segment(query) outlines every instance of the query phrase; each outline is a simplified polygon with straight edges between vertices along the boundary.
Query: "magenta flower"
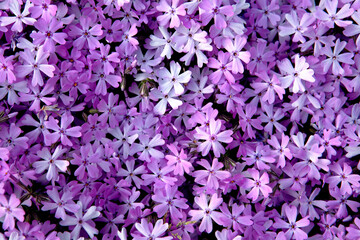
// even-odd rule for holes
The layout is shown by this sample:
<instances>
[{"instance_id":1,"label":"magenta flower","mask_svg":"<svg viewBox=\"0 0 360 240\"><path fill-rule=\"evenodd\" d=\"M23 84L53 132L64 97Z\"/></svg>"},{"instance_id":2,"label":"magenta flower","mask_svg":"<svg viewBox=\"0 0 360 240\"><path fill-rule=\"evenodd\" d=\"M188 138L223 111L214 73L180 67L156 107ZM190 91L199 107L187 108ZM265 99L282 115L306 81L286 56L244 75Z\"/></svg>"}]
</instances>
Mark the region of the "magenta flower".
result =
<instances>
[{"instance_id":1,"label":"magenta flower","mask_svg":"<svg viewBox=\"0 0 360 240\"><path fill-rule=\"evenodd\" d=\"M250 61L250 52L246 51L241 51L244 46L245 46L246 42L246 38L242 37L243 36L237 35L234 42L228 38L224 40L223 45L224 48L230 53L232 61L231 69L233 74L239 73L243 73L244 71L244 67L242 63L242 62L249 63Z\"/></svg>"},{"instance_id":2,"label":"magenta flower","mask_svg":"<svg viewBox=\"0 0 360 240\"><path fill-rule=\"evenodd\" d=\"M272 188L266 184L269 184L269 177L267 173L265 172L260 176L260 172L254 169L248 169L249 174L252 179L247 179L244 186L246 188L251 188L251 190L247 195L247 197L252 199L252 201L254 201L258 200L260 192L261 192L264 198L267 198L272 191Z\"/></svg>"},{"instance_id":3,"label":"magenta flower","mask_svg":"<svg viewBox=\"0 0 360 240\"><path fill-rule=\"evenodd\" d=\"M220 132L221 128L222 125L220 120L218 120L211 119L210 118L209 127L204 130L202 128L198 127L196 129L196 133L194 134L195 138L202 140L206 140L200 144L197 149L200 153L201 151L203 156L207 155L209 153L210 149L212 149L215 157L220 157L220 154L224 154L225 150L223 146L222 146L220 142L227 143L228 143L232 142L233 138L231 136L233 132L231 130L227 130L222 132Z\"/></svg>"},{"instance_id":4,"label":"magenta flower","mask_svg":"<svg viewBox=\"0 0 360 240\"><path fill-rule=\"evenodd\" d=\"M90 56L91 58L96 60L94 64L98 64L103 67L105 75L109 75L110 73L114 73L115 70L113 64L110 63L119 63L120 61L118 57L119 55L119 53L113 52L109 54L110 49L110 45L105 45L105 47L102 43L100 46L100 52L99 52L96 50L91 51L91 55Z\"/></svg>"},{"instance_id":5,"label":"magenta flower","mask_svg":"<svg viewBox=\"0 0 360 240\"><path fill-rule=\"evenodd\" d=\"M170 166L175 165L174 172L175 175L179 175L183 176L184 174L184 170L188 175L190 172L191 167L192 169L192 164L188 161L188 157L187 156L184 152L184 149L181 149L180 154L176 146L172 144L169 145L167 145L167 146L174 155L167 155L164 157L168 160L167 165Z\"/></svg>"},{"instance_id":6,"label":"magenta flower","mask_svg":"<svg viewBox=\"0 0 360 240\"><path fill-rule=\"evenodd\" d=\"M170 28L179 27L181 23L181 22L178 16L184 16L186 13L185 9L183 4L179 6L178 7L179 1L180 0L171 0L171 7L167 0L161 0L157 6L156 7L157 11L164 12L164 14L157 17L158 23L159 21L160 26L167 26L170 20L170 24L169 26Z\"/></svg>"},{"instance_id":7,"label":"magenta flower","mask_svg":"<svg viewBox=\"0 0 360 240\"><path fill-rule=\"evenodd\" d=\"M212 220L214 220L217 224L222 225L226 222L222 219L225 218L225 217L223 213L216 211L215 211L220 205L223 201L223 199L218 197L216 193L211 196L210 202L208 204L208 199L207 195L203 194L202 193L199 197L195 197L195 202L200 209L201 207L201 210L190 210L188 215L192 216L191 221L199 221L201 218L202 220L199 227L199 231L201 232L205 231L208 233L212 232L213 227Z\"/></svg>"},{"instance_id":8,"label":"magenta flower","mask_svg":"<svg viewBox=\"0 0 360 240\"><path fill-rule=\"evenodd\" d=\"M66 43L65 38L67 38L67 34L63 32L55 32L57 31L63 27L63 23L53 18L52 18L49 24L48 22L47 22L43 19L39 19L36 23L35 21L34 26L40 31L38 32L34 32L30 35L34 40L34 44L42 44L44 49L44 51L54 52L56 43L63 45Z\"/></svg>"},{"instance_id":9,"label":"magenta flower","mask_svg":"<svg viewBox=\"0 0 360 240\"><path fill-rule=\"evenodd\" d=\"M232 61L230 61L230 53L227 52L225 53L221 51L218 54L218 60L214 58L210 58L209 60L208 67L211 68L217 69L217 70L210 74L209 78L212 82L213 84L217 84L222 78L224 75L227 80L231 84L235 83L235 79L231 72L232 65Z\"/></svg>"},{"instance_id":10,"label":"magenta flower","mask_svg":"<svg viewBox=\"0 0 360 240\"><path fill-rule=\"evenodd\" d=\"M11 194L10 198L8 201L5 196L6 195L0 194L0 218L3 218L3 222L2 227L4 230L9 229L9 230L13 230L15 226L15 218L22 222L24 221L24 217L25 213L23 209L18 207L20 203L20 201L16 196L15 194Z\"/></svg>"}]
</instances>

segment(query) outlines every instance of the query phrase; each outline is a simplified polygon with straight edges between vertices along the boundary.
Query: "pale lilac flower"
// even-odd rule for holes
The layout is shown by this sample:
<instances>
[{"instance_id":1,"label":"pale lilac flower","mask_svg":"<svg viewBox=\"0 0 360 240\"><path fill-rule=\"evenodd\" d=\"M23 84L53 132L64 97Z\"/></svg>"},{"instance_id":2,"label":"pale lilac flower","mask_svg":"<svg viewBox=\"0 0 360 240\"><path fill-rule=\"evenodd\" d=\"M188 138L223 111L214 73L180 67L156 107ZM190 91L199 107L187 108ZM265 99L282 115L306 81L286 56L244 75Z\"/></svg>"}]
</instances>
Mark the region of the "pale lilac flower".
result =
<instances>
[{"instance_id":1,"label":"pale lilac flower","mask_svg":"<svg viewBox=\"0 0 360 240\"><path fill-rule=\"evenodd\" d=\"M13 230L15 226L15 218L22 222L24 221L24 217L25 213L23 209L17 207L20 205L20 201L16 196L15 194L11 194L10 198L8 201L5 196L6 195L0 194L0 219L3 218L3 220L2 227L5 231L6 229Z\"/></svg>"},{"instance_id":2,"label":"pale lilac flower","mask_svg":"<svg viewBox=\"0 0 360 240\"><path fill-rule=\"evenodd\" d=\"M163 217L167 212L170 212L171 217L176 220L180 219L182 215L179 209L186 209L189 207L186 203L187 200L184 198L180 198L181 196L177 188L169 185L165 185L165 192L164 189L159 189L152 197L153 200L158 203L154 208L154 210L157 214L159 218Z\"/></svg>"},{"instance_id":3,"label":"pale lilac flower","mask_svg":"<svg viewBox=\"0 0 360 240\"><path fill-rule=\"evenodd\" d=\"M356 45L359 46L360 44L360 11L357 11L353 13L351 17L352 17L356 24L351 24L345 27L345 29L343 32L344 35L349 37L352 36L358 36L356 40Z\"/></svg>"},{"instance_id":4,"label":"pale lilac flower","mask_svg":"<svg viewBox=\"0 0 360 240\"><path fill-rule=\"evenodd\" d=\"M197 149L200 153L201 150L203 156L207 155L209 152L212 147L212 149L215 157L220 157L220 154L224 154L225 153L225 149L224 148L221 144L221 142L225 143L229 143L232 142L233 138L231 136L233 132L231 130L227 130L222 132L220 132L221 128L222 125L220 120L218 120L210 119L209 125L208 129L204 130L199 127L196 128L196 133L194 134L195 138L202 140L206 140L200 144Z\"/></svg>"},{"instance_id":5,"label":"pale lilac flower","mask_svg":"<svg viewBox=\"0 0 360 240\"><path fill-rule=\"evenodd\" d=\"M279 26L280 32L279 30L279 35L283 37L288 36L294 34L293 39L291 39L295 42L299 42L304 43L305 39L303 35L308 29L312 29L310 25L315 21L315 19L311 13L305 13L301 18L300 22L296 11L292 10L290 14L286 14L285 17L288 23L287 25L283 25Z\"/></svg>"},{"instance_id":6,"label":"pale lilac flower","mask_svg":"<svg viewBox=\"0 0 360 240\"><path fill-rule=\"evenodd\" d=\"M172 236L162 237L161 236L167 231L168 227L168 223L163 224L163 219L157 220L154 227L151 223L148 223L146 219L142 218L140 223L135 223L135 227L140 234L136 233L132 233L133 239L134 240L170 240L174 238Z\"/></svg>"},{"instance_id":7,"label":"pale lilac flower","mask_svg":"<svg viewBox=\"0 0 360 240\"><path fill-rule=\"evenodd\" d=\"M319 219L320 217L318 213L322 210L323 211L327 211L327 208L326 201L322 200L315 200L315 197L320 193L320 189L316 188L311 194L308 198L305 194L304 194L300 200L300 212L301 216L309 216L309 218L312 222L315 219ZM317 211L315 208L316 206L318 209Z\"/></svg>"},{"instance_id":8,"label":"pale lilac flower","mask_svg":"<svg viewBox=\"0 0 360 240\"><path fill-rule=\"evenodd\" d=\"M62 156L67 150L65 147L64 150L61 146L57 146L53 154L50 153L49 149L45 147L36 153L43 160L39 160L33 163L33 165L35 168L37 173L39 174L45 171L47 171L46 175L46 179L53 182L58 180L58 173L59 171L64 172L66 172L67 168L69 165L69 161L65 160L59 160Z\"/></svg>"},{"instance_id":9,"label":"pale lilac flower","mask_svg":"<svg viewBox=\"0 0 360 240\"><path fill-rule=\"evenodd\" d=\"M354 13L354 9L350 8L350 4L349 3L342 5L341 9L337 12L336 13L338 6L338 0L325 0L324 3L327 13L325 13L322 9L318 7L315 12L314 16L318 19L322 20L325 25L330 28L334 28L334 22L337 26L341 27L345 27L351 24L351 21L345 20L341 20L350 16Z\"/></svg>"},{"instance_id":10,"label":"pale lilac flower","mask_svg":"<svg viewBox=\"0 0 360 240\"><path fill-rule=\"evenodd\" d=\"M279 79L283 82L283 87L286 88L290 87L290 85L292 85L292 89L291 87L292 92L296 93L305 91L305 87L302 82L302 80L304 80L310 82L315 82L315 78L313 76L315 71L311 69L306 61L306 58L301 56L301 58L297 53L294 58L295 62L295 67L291 64L290 60L286 58L282 61L278 63L278 66L281 71L284 75Z\"/></svg>"},{"instance_id":11,"label":"pale lilac flower","mask_svg":"<svg viewBox=\"0 0 360 240\"><path fill-rule=\"evenodd\" d=\"M225 16L226 16L230 17L234 15L234 11L232 6L231 5L221 6L223 1L219 0L203 0L199 5L199 11L200 19L202 23L204 26L208 24L212 18L214 20L216 28L221 29L225 28L227 25L225 18Z\"/></svg>"},{"instance_id":12,"label":"pale lilac flower","mask_svg":"<svg viewBox=\"0 0 360 240\"><path fill-rule=\"evenodd\" d=\"M62 115L60 126L58 126L58 120L57 120L52 116L51 115L49 121L45 122L45 126L49 129L53 130L55 132L51 133L50 133L45 136L45 144L49 146L50 145L57 142L60 138L62 144L65 145L69 146L73 146L73 145L72 141L67 137L80 137L81 135L81 126L69 127L73 121L74 119L75 118L71 115L66 114Z\"/></svg>"},{"instance_id":13,"label":"pale lilac flower","mask_svg":"<svg viewBox=\"0 0 360 240\"><path fill-rule=\"evenodd\" d=\"M223 213L214 210L220 206L220 205L223 201L222 197L221 199L216 193L211 196L210 202L208 204L208 200L207 195L203 194L202 193L199 197L195 197L195 203L202 209L200 210L190 210L188 215L192 216L191 221L197 221L201 219L203 219L202 220L199 227L199 231L201 232L205 231L208 233L212 232L213 227L212 220L213 220L218 224L220 225L224 223L223 219L224 217Z\"/></svg>"},{"instance_id":14,"label":"pale lilac flower","mask_svg":"<svg viewBox=\"0 0 360 240\"><path fill-rule=\"evenodd\" d=\"M161 93L168 94L173 88L176 95L181 95L184 91L184 87L181 85L189 82L191 77L191 71L188 70L183 73L180 74L181 68L180 64L176 62L172 61L171 60L170 67L170 72L168 69L164 68L160 68L157 73L157 74L160 79L159 81L160 89L163 92Z\"/></svg>"},{"instance_id":15,"label":"pale lilac flower","mask_svg":"<svg viewBox=\"0 0 360 240\"><path fill-rule=\"evenodd\" d=\"M265 89L266 91L262 96L262 101L267 101L269 104L273 104L275 100L275 93L277 94L280 100L282 100L285 93L285 89L282 87L280 82L276 74L273 74L271 79L267 72L263 71L260 72L255 74L262 80L264 81L260 82L255 82L251 83L251 85L254 89L255 93L258 94L261 92L263 93Z\"/></svg>"},{"instance_id":16,"label":"pale lilac flower","mask_svg":"<svg viewBox=\"0 0 360 240\"><path fill-rule=\"evenodd\" d=\"M65 191L61 194L61 198L57 189L53 187L53 189L47 191L48 196L52 199L53 202L48 202L44 201L43 204L42 210L45 211L56 209L55 216L56 218L60 218L64 221L67 216L65 210L72 213L76 213L80 208L80 206L72 201L73 197L73 193L70 191Z\"/></svg>"},{"instance_id":17,"label":"pale lilac flower","mask_svg":"<svg viewBox=\"0 0 360 240\"><path fill-rule=\"evenodd\" d=\"M224 75L228 82L232 84L235 83L235 79L231 72L232 65L232 61L230 59L230 53L227 52L225 53L221 51L219 52L218 53L218 59L212 58L209 59L208 67L216 69L216 71L215 71L209 75L209 79L211 80L213 84L217 84L221 80Z\"/></svg>"},{"instance_id":18,"label":"pale lilac flower","mask_svg":"<svg viewBox=\"0 0 360 240\"><path fill-rule=\"evenodd\" d=\"M335 43L334 49L332 50L330 46L326 45L324 46L323 50L323 54L327 56L328 58L322 61L321 65L323 68L324 73L327 73L331 65L332 67L332 73L336 75L343 74L345 73L345 71L340 64L341 63L352 64L356 63L352 60L354 54L349 52L345 53L341 53L343 49L344 49L346 45L346 41L340 41L340 39L337 39Z\"/></svg>"},{"instance_id":19,"label":"pale lilac flower","mask_svg":"<svg viewBox=\"0 0 360 240\"><path fill-rule=\"evenodd\" d=\"M46 22L50 22L50 21L56 14L57 10L57 6L49 3L51 3L51 0L33 0L31 1L35 4L29 10L32 15L32 17L36 19L40 17L46 21Z\"/></svg>"},{"instance_id":20,"label":"pale lilac flower","mask_svg":"<svg viewBox=\"0 0 360 240\"><path fill-rule=\"evenodd\" d=\"M14 23L12 27L11 28L12 31L22 32L23 30L23 22L27 25L33 25L36 21L36 19L25 16L30 15L29 8L33 6L30 0L27 0L25 4L24 9L22 13L20 11L20 5L18 0L11 0L9 4L9 7L11 11L15 16L4 16L0 17L0 22L1 22L0 26L6 26L10 24Z\"/></svg>"},{"instance_id":21,"label":"pale lilac flower","mask_svg":"<svg viewBox=\"0 0 360 240\"><path fill-rule=\"evenodd\" d=\"M146 135L141 135L139 136L140 144L134 144L134 149L131 151L141 152L139 159L144 161L151 162L152 159L150 157L158 159L164 158L164 154L160 151L155 148L155 147L164 145L165 141L161 138L161 134L156 134L150 141L150 136Z\"/></svg>"},{"instance_id":22,"label":"pale lilac flower","mask_svg":"<svg viewBox=\"0 0 360 240\"><path fill-rule=\"evenodd\" d=\"M157 53L157 57L159 55L164 58L166 56L167 59L170 59L173 52L172 48L176 48L175 47L176 42L174 38L175 33L174 35L170 35L166 28L160 26L158 29L160 31L155 31L155 35L151 35L150 37L151 41L149 42L150 48L151 46L154 50L155 48Z\"/></svg>"},{"instance_id":23,"label":"pale lilac flower","mask_svg":"<svg viewBox=\"0 0 360 240\"><path fill-rule=\"evenodd\" d=\"M242 62L247 63L249 63L250 59L250 52L246 51L241 51L245 45L246 43L246 38L243 37L239 35L237 35L234 42L230 39L228 38L224 40L223 45L226 50L230 53L230 58L232 59L232 63L231 67L232 73L236 74L237 73L243 73L244 71L244 67L242 63Z\"/></svg>"},{"instance_id":24,"label":"pale lilac flower","mask_svg":"<svg viewBox=\"0 0 360 240\"><path fill-rule=\"evenodd\" d=\"M156 101L160 99L154 108L154 113L161 115L164 115L166 111L167 106L168 102L169 104L172 108L172 109L176 109L184 103L176 97L178 97L175 92L174 89L172 90L167 94L162 93L162 92L157 89L155 89L150 92L150 97Z\"/></svg>"},{"instance_id":25,"label":"pale lilac flower","mask_svg":"<svg viewBox=\"0 0 360 240\"><path fill-rule=\"evenodd\" d=\"M14 73L14 67L12 61L13 63L14 56L4 57L2 52L0 50L0 83L7 83L12 84L16 79L16 77Z\"/></svg>"},{"instance_id":26,"label":"pale lilac flower","mask_svg":"<svg viewBox=\"0 0 360 240\"><path fill-rule=\"evenodd\" d=\"M83 211L83 205L81 201L78 201L77 205L79 205L79 210L75 213L75 217L67 215L65 219L60 222L60 225L65 226L75 226L71 233L71 236L73 240L77 240L79 237L81 229L84 229L88 235L92 238L99 232L95 227L95 225L92 219L99 217L101 213L99 212L95 206L92 206L85 211Z\"/></svg>"},{"instance_id":27,"label":"pale lilac flower","mask_svg":"<svg viewBox=\"0 0 360 240\"><path fill-rule=\"evenodd\" d=\"M352 169L351 168L347 163L343 163L343 168L340 167L342 166L338 163L333 164L335 165L330 166L330 170L334 173L332 176L327 177L326 182L330 183L329 184L329 187L332 188L337 185L341 182L340 190L341 194L352 194L353 190L352 186L353 187L359 187L360 185L360 176L357 174L350 174L352 173Z\"/></svg>"}]
</instances>

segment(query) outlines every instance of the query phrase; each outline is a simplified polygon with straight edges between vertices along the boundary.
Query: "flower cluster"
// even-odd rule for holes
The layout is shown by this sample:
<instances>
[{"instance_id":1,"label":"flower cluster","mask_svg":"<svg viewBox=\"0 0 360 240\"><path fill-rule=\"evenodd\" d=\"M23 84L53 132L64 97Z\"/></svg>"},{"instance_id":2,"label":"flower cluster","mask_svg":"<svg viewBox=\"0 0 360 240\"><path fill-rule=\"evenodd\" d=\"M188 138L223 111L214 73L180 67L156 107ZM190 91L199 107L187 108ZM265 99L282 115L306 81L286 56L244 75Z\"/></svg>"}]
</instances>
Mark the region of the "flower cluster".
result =
<instances>
[{"instance_id":1,"label":"flower cluster","mask_svg":"<svg viewBox=\"0 0 360 240\"><path fill-rule=\"evenodd\" d=\"M168 240L213 239L226 240L255 239L294 240L313 239L360 239L360 160L360 0L297 1L293 0L162 0L158 1L138 0L0 0L0 230L0 239L21 240L25 239L52 240L103 239Z\"/></svg>"}]
</instances>

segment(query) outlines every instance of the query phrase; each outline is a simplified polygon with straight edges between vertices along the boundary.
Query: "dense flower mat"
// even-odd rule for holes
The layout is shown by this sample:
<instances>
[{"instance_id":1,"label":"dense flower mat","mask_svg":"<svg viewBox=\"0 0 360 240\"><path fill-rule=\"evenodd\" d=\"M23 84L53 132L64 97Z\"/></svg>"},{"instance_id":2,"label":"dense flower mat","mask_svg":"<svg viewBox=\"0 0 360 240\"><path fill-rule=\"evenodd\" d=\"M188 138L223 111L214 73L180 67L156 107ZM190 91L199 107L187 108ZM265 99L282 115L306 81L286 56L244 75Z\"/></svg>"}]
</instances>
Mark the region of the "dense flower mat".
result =
<instances>
[{"instance_id":1,"label":"dense flower mat","mask_svg":"<svg viewBox=\"0 0 360 240\"><path fill-rule=\"evenodd\" d=\"M360 239L359 195L360 191L359 159L360 151L360 0L342 0L191 0L99 0L0 0L0 239L23 240L113 239L162 240L217 239L222 240L283 239Z\"/></svg>"}]
</instances>

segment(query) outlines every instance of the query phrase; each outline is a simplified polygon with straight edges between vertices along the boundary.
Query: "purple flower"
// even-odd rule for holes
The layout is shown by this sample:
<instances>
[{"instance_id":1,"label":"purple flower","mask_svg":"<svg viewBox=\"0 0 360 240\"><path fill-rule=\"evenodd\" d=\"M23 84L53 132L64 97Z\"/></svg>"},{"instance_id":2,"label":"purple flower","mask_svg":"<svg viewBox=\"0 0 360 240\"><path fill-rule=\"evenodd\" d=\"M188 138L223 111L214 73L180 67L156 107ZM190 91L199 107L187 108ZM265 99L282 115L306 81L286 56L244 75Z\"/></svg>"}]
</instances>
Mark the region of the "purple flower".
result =
<instances>
[{"instance_id":1,"label":"purple flower","mask_svg":"<svg viewBox=\"0 0 360 240\"><path fill-rule=\"evenodd\" d=\"M205 26L209 23L211 19L214 19L215 24L216 28L221 29L226 28L227 24L225 20L225 16L232 16L234 13L232 5L222 6L222 1L220 0L203 0L199 5L199 9L200 19L203 25Z\"/></svg>"},{"instance_id":2,"label":"purple flower","mask_svg":"<svg viewBox=\"0 0 360 240\"><path fill-rule=\"evenodd\" d=\"M173 186L174 187L167 185L165 187L165 191L163 191L163 189L158 190L152 197L153 200L158 203L154 208L154 210L157 214L159 218L163 217L167 212L170 212L170 217L171 215L172 219L178 220L182 215L179 209L186 209L189 207L186 203L187 200L184 198L180 198L179 193L177 188Z\"/></svg>"},{"instance_id":3,"label":"purple flower","mask_svg":"<svg viewBox=\"0 0 360 240\"><path fill-rule=\"evenodd\" d=\"M73 145L72 141L67 137L80 137L81 135L81 126L69 127L72 122L73 122L74 118L73 116L66 114L64 114L63 116L62 114L60 126L58 124L58 120L51 116L49 120L50 121L45 122L45 127L49 129L55 131L46 135L45 136L45 144L49 146L50 145L56 142L60 139L62 144L65 145L69 146L73 146Z\"/></svg>"},{"instance_id":4,"label":"purple flower","mask_svg":"<svg viewBox=\"0 0 360 240\"><path fill-rule=\"evenodd\" d=\"M25 51L20 53L21 58L25 61L26 64L24 64L17 66L17 76L22 77L24 77L29 74L32 73L32 86L38 86L36 85L42 86L45 84L41 75L41 71L49 77L53 77L54 75L53 73L55 69L55 67L49 64L47 64L47 58L49 57L50 53L44 51L43 47L41 47L37 52L35 57L35 59L33 54L30 50L26 49Z\"/></svg>"},{"instance_id":5,"label":"purple flower","mask_svg":"<svg viewBox=\"0 0 360 240\"><path fill-rule=\"evenodd\" d=\"M311 29L310 25L315 21L315 19L312 14L308 13L303 14L303 15L300 20L296 11L292 10L290 13L285 15L286 21L287 19L288 24L283 25L279 26L280 31L279 32L279 36L284 37L284 36L288 36L294 34L293 38L291 39L295 42L299 42L303 43L306 41L303 35L308 29Z\"/></svg>"},{"instance_id":6,"label":"purple flower","mask_svg":"<svg viewBox=\"0 0 360 240\"><path fill-rule=\"evenodd\" d=\"M193 172L192 176L195 177L195 182L197 182L200 184L204 185L207 189L211 189L216 190L220 187L219 181L226 179L232 176L231 175L228 171L219 170L223 167L223 164L218 162L218 158L214 158L211 167L207 160L203 159L202 160L196 163L198 164L205 168L207 170L198 170Z\"/></svg>"},{"instance_id":7,"label":"purple flower","mask_svg":"<svg viewBox=\"0 0 360 240\"><path fill-rule=\"evenodd\" d=\"M304 218L300 220L296 221L297 215L297 210L295 206L291 206L284 203L283 207L287 220L288 218L288 223L278 217L275 218L275 222L273 226L276 228L287 229L285 233L286 238L289 239L293 237L297 240L301 240L309 238L308 237L307 233L300 228L308 226L310 222L307 217Z\"/></svg>"},{"instance_id":8,"label":"purple flower","mask_svg":"<svg viewBox=\"0 0 360 240\"><path fill-rule=\"evenodd\" d=\"M341 54L342 51L345 47L347 42L341 41L338 38L335 43L334 49L332 51L329 45L325 45L323 49L323 54L327 56L328 58L321 62L321 65L323 68L324 73L327 73L331 65L332 67L332 73L336 75L345 73L345 70L341 67L340 63L353 64L354 64L354 61L352 60L353 54L348 52L347 53L343 53Z\"/></svg>"},{"instance_id":9,"label":"purple flower","mask_svg":"<svg viewBox=\"0 0 360 240\"><path fill-rule=\"evenodd\" d=\"M353 190L350 184L354 187L360 187L360 176L356 174L350 174L352 173L352 169L351 168L347 163L343 163L343 168L340 167L342 166L338 163L333 164L335 165L330 166L330 170L334 173L333 175L328 177L326 181L329 183L329 187L332 188L338 185L341 181L340 192L343 194L347 193L351 195Z\"/></svg>"},{"instance_id":10,"label":"purple flower","mask_svg":"<svg viewBox=\"0 0 360 240\"><path fill-rule=\"evenodd\" d=\"M337 26L341 27L345 27L351 24L351 21L343 20L341 20L350 16L354 13L354 9L350 8L350 3L342 5L341 9L337 12L336 11L338 7L338 0L328 0L324 2L324 3L327 13L326 13L322 10L319 8L316 9L315 16L318 19L322 20L325 25L330 28L334 28L334 22Z\"/></svg>"},{"instance_id":11,"label":"purple flower","mask_svg":"<svg viewBox=\"0 0 360 240\"><path fill-rule=\"evenodd\" d=\"M99 47L100 47L100 43L97 37L102 35L103 31L101 30L102 26L99 24L94 25L90 17L85 16L81 16L80 19L80 27L76 25L71 25L70 28L69 36L76 38L77 38L73 43L76 48L80 50L81 49L82 49L86 42L90 50L93 50Z\"/></svg>"}]
</instances>

